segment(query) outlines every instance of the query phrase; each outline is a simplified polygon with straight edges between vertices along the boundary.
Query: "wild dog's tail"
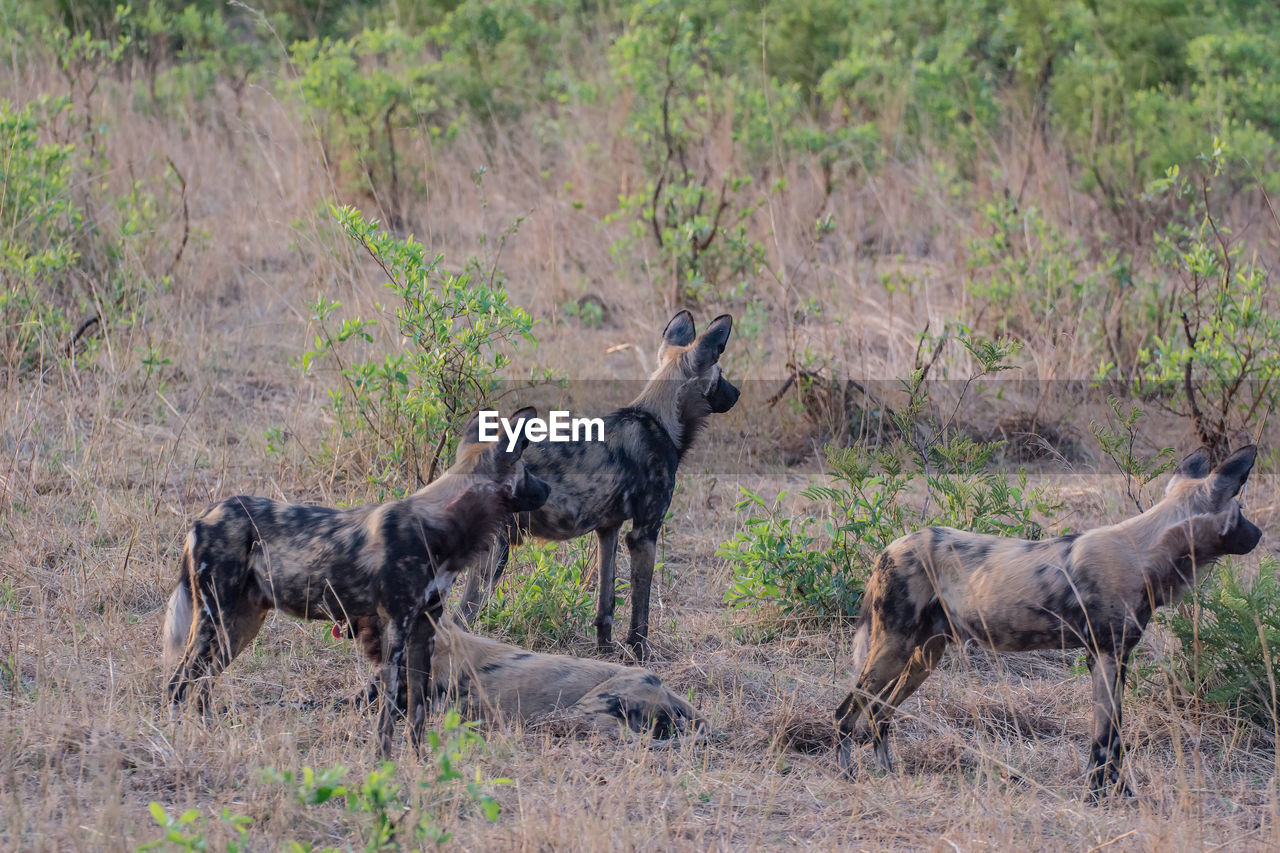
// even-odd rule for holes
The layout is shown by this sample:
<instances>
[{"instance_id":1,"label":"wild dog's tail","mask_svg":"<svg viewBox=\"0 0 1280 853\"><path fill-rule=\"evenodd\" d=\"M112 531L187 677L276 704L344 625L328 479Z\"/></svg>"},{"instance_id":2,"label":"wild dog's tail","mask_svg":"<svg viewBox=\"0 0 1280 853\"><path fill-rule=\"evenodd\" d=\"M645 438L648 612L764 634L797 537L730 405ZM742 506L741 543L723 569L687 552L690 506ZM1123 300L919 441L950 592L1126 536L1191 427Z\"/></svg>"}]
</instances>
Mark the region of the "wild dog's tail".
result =
<instances>
[{"instance_id":1,"label":"wild dog's tail","mask_svg":"<svg viewBox=\"0 0 1280 853\"><path fill-rule=\"evenodd\" d=\"M870 602L864 598L856 625L853 642L852 675L855 680L859 677L869 655L871 634Z\"/></svg>"},{"instance_id":2,"label":"wild dog's tail","mask_svg":"<svg viewBox=\"0 0 1280 853\"><path fill-rule=\"evenodd\" d=\"M181 560L181 571L176 585L168 601L165 620L162 633L163 661L166 667L171 670L176 667L183 655L189 638L193 616L193 593L191 587L191 571L196 534L193 529L187 536Z\"/></svg>"}]
</instances>

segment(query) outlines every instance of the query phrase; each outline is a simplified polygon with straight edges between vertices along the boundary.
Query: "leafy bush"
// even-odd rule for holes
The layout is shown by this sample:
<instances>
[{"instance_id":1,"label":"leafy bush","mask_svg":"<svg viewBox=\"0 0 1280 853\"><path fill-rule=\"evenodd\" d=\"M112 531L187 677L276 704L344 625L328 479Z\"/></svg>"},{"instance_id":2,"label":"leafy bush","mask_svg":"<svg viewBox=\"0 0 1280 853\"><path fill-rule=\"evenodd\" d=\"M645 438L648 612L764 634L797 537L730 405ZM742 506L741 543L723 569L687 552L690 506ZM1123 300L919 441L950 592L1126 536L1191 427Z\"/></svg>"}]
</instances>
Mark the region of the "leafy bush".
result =
<instances>
[{"instance_id":1,"label":"leafy bush","mask_svg":"<svg viewBox=\"0 0 1280 853\"><path fill-rule=\"evenodd\" d=\"M1141 327L1148 330L1128 372L1114 362L1103 362L1102 376L1132 376L1132 388L1190 421L1200 441L1222 453L1234 431L1254 427L1280 403L1280 304L1264 267L1244 259L1242 246L1231 241L1231 231L1208 211L1209 175L1196 184L1174 166L1157 186L1188 205L1186 214L1156 237L1156 257L1171 282L1168 295L1154 294L1158 304L1142 309L1149 315L1158 315L1158 322Z\"/></svg>"},{"instance_id":2,"label":"leafy bush","mask_svg":"<svg viewBox=\"0 0 1280 853\"><path fill-rule=\"evenodd\" d=\"M78 144L46 140L76 136L68 126L84 119L67 98L41 96L16 109L8 100L0 99L0 148L4 151L0 200L0 276L6 284L0 295L0 368L22 372L73 353L77 337L91 326L126 326L138 321L146 293L166 278L148 272L158 261L155 235L161 215L157 198L138 181L132 182L127 193L115 195L97 175L111 168L95 137ZM87 316L78 329L72 327L81 316ZM88 183L91 191L76 188Z\"/></svg>"},{"instance_id":3,"label":"leafy bush","mask_svg":"<svg viewBox=\"0 0 1280 853\"><path fill-rule=\"evenodd\" d=\"M616 85L630 92L627 134L638 147L648 180L644 190L621 197L618 214L632 221L632 242L653 238L659 251L659 263L647 263L651 276L666 288L667 297L674 305L724 295L754 276L764 261L764 247L748 235L747 222L763 202L747 196L753 178L734 162L733 151L712 153L721 122L728 122L736 148L769 143L781 112L796 102L796 89L775 91L776 102L771 104L766 93L725 68L726 23L685 0L645 0L634 7L630 21L609 52L610 67Z\"/></svg>"},{"instance_id":4,"label":"leafy bush","mask_svg":"<svg viewBox=\"0 0 1280 853\"><path fill-rule=\"evenodd\" d=\"M846 448L827 448L830 483L808 487L802 495L822 508L825 519L818 534L813 529L818 522L809 516L796 523L752 492L734 508L747 516L740 531L716 553L729 562L733 579L724 599L736 609L766 603L785 615L828 621L853 619L857 614L865 580L879 553L901 535L926 526L950 526L977 532L1037 539L1043 534L1035 516L1055 508L1043 490L1028 487L1024 471L1019 471L1012 483L991 465L1002 442L977 442L962 434L952 420L961 400L946 419L935 410L926 382L929 366L921 366L902 384L907 403L891 414L897 439L882 449L867 442ZM958 340L979 367L964 387L980 377L1010 369L1006 360L1017 348L1009 342L981 340L962 334Z\"/></svg>"},{"instance_id":5,"label":"leafy bush","mask_svg":"<svg viewBox=\"0 0 1280 853\"><path fill-rule=\"evenodd\" d=\"M75 240L84 214L71 198L70 187L74 146L41 141L42 130L70 108L67 99L40 98L17 110L6 100L0 100L0 147L5 153L3 160L3 192L0 196L0 268L7 285L0 294L0 339L5 364L13 368L38 356L43 342L59 340L68 329L66 314L71 275L80 258Z\"/></svg>"},{"instance_id":6,"label":"leafy bush","mask_svg":"<svg viewBox=\"0 0 1280 853\"><path fill-rule=\"evenodd\" d=\"M1280 580L1277 560L1271 554L1262 558L1256 578L1246 582L1236 560L1227 560L1212 573L1211 578L1191 603L1156 616L1168 626L1179 642L1182 650L1166 663L1178 684L1195 696L1213 703L1273 730L1278 717L1276 671L1280 645Z\"/></svg>"},{"instance_id":7,"label":"leafy bush","mask_svg":"<svg viewBox=\"0 0 1280 853\"><path fill-rule=\"evenodd\" d=\"M850 23L847 54L834 61L821 75L817 90L829 104L838 105L847 122L875 127L877 136L890 156L899 156L931 142L953 142L972 154L991 130L998 114L996 96L1004 67L1014 47L1003 43L1005 19L990 4L948 0L918 0L914 2L879 1L859 6L859 13Z\"/></svg>"},{"instance_id":8,"label":"leafy bush","mask_svg":"<svg viewBox=\"0 0 1280 853\"><path fill-rule=\"evenodd\" d=\"M571 646L591 629L595 614L595 595L590 583L597 568L590 547L591 537L561 544L532 542L512 552L513 565L508 568L480 616L480 622L487 632L498 634L525 648L551 648Z\"/></svg>"},{"instance_id":9,"label":"leafy bush","mask_svg":"<svg viewBox=\"0 0 1280 853\"><path fill-rule=\"evenodd\" d=\"M291 47L291 58L299 73L298 85L305 103L317 118L326 159L340 176L373 195L394 227L400 227L406 187L402 183L400 162L404 131L422 128L431 138L454 131L455 118L435 84L442 66L426 60L427 35L409 35L393 24L378 29L368 29L349 39L328 38L297 42Z\"/></svg>"},{"instance_id":10,"label":"leafy bush","mask_svg":"<svg viewBox=\"0 0 1280 853\"><path fill-rule=\"evenodd\" d=\"M193 5L171 10L153 0L143 15L135 17L133 41L147 74L149 99L154 104L172 103L179 108L208 99L222 82L233 94L237 115L242 110L244 93L250 84L262 79L277 56L277 38L286 37L290 30L289 21L281 16L265 17L234 8L224 10L217 7L206 9Z\"/></svg>"},{"instance_id":11,"label":"leafy bush","mask_svg":"<svg viewBox=\"0 0 1280 853\"><path fill-rule=\"evenodd\" d=\"M1037 336L1050 339L1064 337L1100 344L1106 315L1098 309L1106 307L1107 282L1116 282L1123 266L1113 254L1097 265L1079 240L1070 239L1045 219L1034 206L1021 210L1013 199L1006 197L985 204L983 214L991 233L969 241L969 292L977 304L974 325L990 324L995 334L1013 334L1024 340Z\"/></svg>"},{"instance_id":12,"label":"leafy bush","mask_svg":"<svg viewBox=\"0 0 1280 853\"><path fill-rule=\"evenodd\" d=\"M429 256L423 246L411 238L399 239L379 229L377 220L368 220L352 207L334 208L333 214L348 236L374 260L388 279L386 286L398 299L394 307L396 352L381 358L366 358L363 349L353 349L358 342L372 343L376 321L353 316L335 325L333 314L341 305L322 296L309 303L318 332L313 348L302 355L299 367L308 372L321 363L333 363L342 383L329 391L329 402L342 437L354 439L370 481L383 489L406 488L414 482L429 481L451 455L464 420L483 406L492 406L505 395L498 379L510 362L509 348L520 341L535 342L529 313L509 302L499 270L471 257L460 274L446 271L441 255Z\"/></svg>"}]
</instances>

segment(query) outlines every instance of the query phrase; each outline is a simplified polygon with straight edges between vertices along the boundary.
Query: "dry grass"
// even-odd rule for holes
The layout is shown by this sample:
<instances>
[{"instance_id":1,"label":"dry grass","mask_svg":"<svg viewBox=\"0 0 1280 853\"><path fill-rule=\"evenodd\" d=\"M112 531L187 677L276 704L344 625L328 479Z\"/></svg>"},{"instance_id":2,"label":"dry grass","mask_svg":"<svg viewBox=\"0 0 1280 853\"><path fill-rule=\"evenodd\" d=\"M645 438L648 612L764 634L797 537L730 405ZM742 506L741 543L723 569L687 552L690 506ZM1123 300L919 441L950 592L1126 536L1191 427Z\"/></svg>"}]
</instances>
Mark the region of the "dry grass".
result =
<instances>
[{"instance_id":1,"label":"dry grass","mask_svg":"<svg viewBox=\"0 0 1280 853\"><path fill-rule=\"evenodd\" d=\"M312 462L328 424L322 404L326 377L305 381L289 363L310 343L304 300L324 293L354 310L373 312L380 282L311 217L332 189L312 134L284 105L256 92L241 123L228 108L216 124L139 116L107 92L112 160L154 178L168 155L185 171L195 237L169 291L155 296L147 323L109 332L93 363L28 382L7 377L0 414L1 567L0 656L7 673L0 686L0 847L29 850L125 850L158 835L146 808L151 800L213 816L223 807L254 818L253 849L277 849L284 838L358 848L359 823L334 808L303 809L257 776L259 768L344 765L360 776L375 764L369 716L303 704L353 694L371 674L352 646L328 639L326 625L275 618L218 684L227 711L208 720L171 721L160 707L159 627L184 528L210 501L244 491L319 503L363 498L359 479ZM435 806L460 848L477 850L748 849L1160 850L1280 847L1277 744L1266 735L1188 708L1148 680L1129 696L1125 729L1138 798L1095 808L1080 800L1090 697L1071 655L953 655L902 711L897 731L898 773L849 782L836 775L828 718L850 679L847 636L795 629L754 643L750 617L726 612L721 600L729 576L712 552L734 530L737 486L795 493L820 470L814 460L783 469L781 444L809 440L787 413L762 402L780 380L784 351L781 291L766 287L764 321L729 347L729 375L754 380L737 411L717 421L683 477L664 537L655 598L656 671L678 691L689 691L716 731L705 743L666 747L574 736L555 727L492 728L465 770L515 781L493 791L503 808L495 825L454 799ZM530 217L501 258L514 298L541 319L536 359L575 378L635 379L644 373L671 307L660 302L664 288L617 264L607 249L620 226L601 226L623 184L640 180L634 155L617 136L620 116L573 107L565 124L578 130L557 146L528 145L522 132L410 151L408 165L426 188L408 215L423 242L459 261L518 214ZM927 319L939 327L964 302L962 241L975 225L968 211L951 209L915 162L841 189L828 205L840 215L841 232L795 280L796 290L824 302L823 316L799 329L802 343L843 359L851 376L894 377L912 364L916 334ZM796 168L789 193L769 202L771 255L781 264L795 264L822 198L817 177ZM1129 510L1120 484L1091 474L1088 480L1053 479L1068 509L1051 526L1079 528L1120 517ZM1067 226L1087 230L1090 203L1072 192L1051 152L1041 151L1027 191ZM1087 375L1094 356L1066 349L1030 352L1028 363L1042 375ZM893 298L878 283L897 251L910 253L922 286ZM558 315L560 306L590 292L609 309L604 326L590 329ZM1268 539L1277 529L1272 480L1254 487ZM173 363L148 379L135 350L153 344ZM268 454L263 432L276 426L291 436L283 454ZM1026 156L1010 144L1002 172L1022 177ZM468 176L487 165L486 208ZM405 754L398 773L410 787L422 773ZM11 77L4 86L13 98L33 83ZM217 847L230 837L214 819L208 834Z\"/></svg>"}]
</instances>

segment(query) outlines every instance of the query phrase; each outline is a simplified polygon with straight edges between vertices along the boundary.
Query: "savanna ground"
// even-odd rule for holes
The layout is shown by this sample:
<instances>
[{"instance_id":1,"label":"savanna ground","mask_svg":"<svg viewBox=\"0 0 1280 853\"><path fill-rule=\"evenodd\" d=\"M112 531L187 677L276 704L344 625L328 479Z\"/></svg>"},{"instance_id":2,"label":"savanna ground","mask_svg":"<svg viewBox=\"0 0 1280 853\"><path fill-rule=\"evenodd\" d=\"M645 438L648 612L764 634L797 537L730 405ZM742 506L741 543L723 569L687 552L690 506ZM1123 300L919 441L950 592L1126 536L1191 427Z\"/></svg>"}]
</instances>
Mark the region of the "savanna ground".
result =
<instances>
[{"instance_id":1,"label":"savanna ground","mask_svg":"<svg viewBox=\"0 0 1280 853\"><path fill-rule=\"evenodd\" d=\"M1276 113L1272 65L1244 49L1280 31L1224 4L1208 46L1169 3L1170 36L1096 45L1126 28L1157 28L1147 4L1128 4L1132 23L1014 3L1013 19L932 2L906 5L932 23L906 35L892 6L869 4L863 21L836 7L700 16L673 2L562 11L513 3L431 11L426 41L370 47L326 89L288 35L391 32L423 25L393 3L333 17L302 3L261 32L240 7L204 6L193 20L157 4L128 22L90 5L59 35L60 7L5 3L5 354L0 370L0 842L7 850L131 849L164 836L149 806L196 814L173 838L253 850L429 845L444 832L461 849L1259 849L1280 847L1280 745L1274 699L1262 715L1187 687L1176 632L1157 624L1137 652L1125 703L1126 771L1139 796L1094 807L1082 800L1091 699L1078 654L954 652L899 713L896 773L846 780L836 772L831 713L851 682L849 621L858 596L797 554L833 549L855 580L867 569L859 545L933 519L1052 534L1117 521L1160 494L1162 476L1141 490L1112 460L1138 468L1163 449L1265 436L1247 507L1265 539L1232 575L1252 579L1280 533L1270 413L1280 337L1267 275L1280 229L1269 208L1271 128L1254 113ZM415 348L383 271L334 223L329 203L351 204L426 246L529 313L534 338L480 342L513 358L493 374L519 380L535 365L573 383L592 379L592 405L625 404L651 367L666 319L688 305L701 325L725 310L737 319L722 365L744 394L733 412L715 418L682 469L655 576L652 668L709 720L707 739L670 744L578 733L559 723L478 726L483 742L450 733L421 764L400 746L389 782L378 777L369 713L330 706L363 686L372 669L324 623L275 618L217 683L220 714L172 720L161 704L160 626L187 524L214 500L243 492L327 505L381 499L417 487L438 436L459 418L406 398L435 362L414 361L400 390L363 397L339 369ZM590 575L551 571L583 560L590 543L522 551L481 629L536 648L592 655ZM829 481L829 443L879 466L881 442L930 461L888 497L901 515L868 521L879 486L862 477L869 505L801 491ZM757 537L734 560L717 553L753 518L819 519L811 532L776 526L776 566ZM262 774L344 767L351 802L303 803L316 790ZM317 298L341 302L333 316L378 319L368 337L324 351ZM1125 433L1101 400L1122 390L1151 413L1108 456L1090 424ZM1015 484L1019 464L1041 495L951 494L948 464L960 481ZM1205 411L1234 387L1221 418L1194 417L1179 378L1191 362ZM70 97L28 132L13 116L43 93ZM1071 38L1106 58L1123 49L1155 57L1139 71L1097 64ZM1277 604L1258 600L1261 666L1269 669ZM756 65L764 53L791 45L771 83ZM1201 348L1179 346L1184 313L1203 329ZM967 380L913 396L899 380ZM984 451L984 481L957 458ZM888 420L885 409L909 410L919 427ZM765 506L735 511L746 488ZM994 374L1033 381L998 389Z\"/></svg>"}]
</instances>

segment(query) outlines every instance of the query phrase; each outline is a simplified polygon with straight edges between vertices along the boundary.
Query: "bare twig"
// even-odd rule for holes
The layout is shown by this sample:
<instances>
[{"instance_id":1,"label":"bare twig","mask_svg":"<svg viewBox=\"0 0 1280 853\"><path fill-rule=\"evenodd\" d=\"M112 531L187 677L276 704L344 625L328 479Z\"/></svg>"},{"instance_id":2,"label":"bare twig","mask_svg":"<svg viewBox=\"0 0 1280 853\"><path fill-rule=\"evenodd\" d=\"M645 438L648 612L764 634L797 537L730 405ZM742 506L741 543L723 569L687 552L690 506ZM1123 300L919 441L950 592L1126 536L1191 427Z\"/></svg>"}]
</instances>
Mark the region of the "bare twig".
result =
<instances>
[{"instance_id":1,"label":"bare twig","mask_svg":"<svg viewBox=\"0 0 1280 853\"><path fill-rule=\"evenodd\" d=\"M171 276L182 258L190 237L190 218L187 191L188 186L185 177L170 157L166 156L166 160L170 168L178 179L181 190L182 218L182 236L178 247L166 273L166 277Z\"/></svg>"}]
</instances>

